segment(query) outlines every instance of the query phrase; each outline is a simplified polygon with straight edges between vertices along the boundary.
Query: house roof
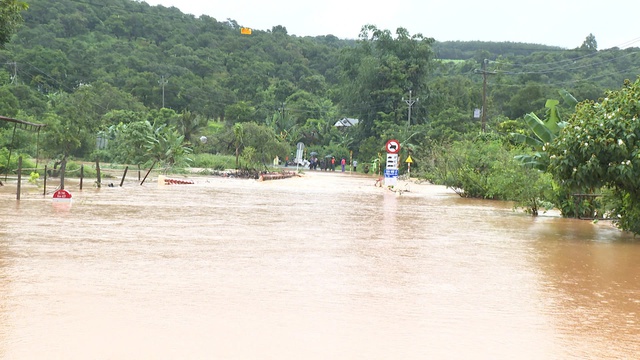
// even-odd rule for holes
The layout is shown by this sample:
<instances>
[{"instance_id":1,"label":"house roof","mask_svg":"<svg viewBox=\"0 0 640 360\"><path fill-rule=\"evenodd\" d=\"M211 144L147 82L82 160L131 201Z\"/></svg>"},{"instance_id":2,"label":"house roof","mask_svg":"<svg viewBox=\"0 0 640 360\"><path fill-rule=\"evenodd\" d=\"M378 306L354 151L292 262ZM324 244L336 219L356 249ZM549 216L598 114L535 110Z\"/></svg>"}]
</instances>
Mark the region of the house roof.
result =
<instances>
[{"instance_id":1,"label":"house roof","mask_svg":"<svg viewBox=\"0 0 640 360\"><path fill-rule=\"evenodd\" d=\"M359 121L358 119L350 118L342 118L335 123L334 126L339 127L348 127L352 126L357 125Z\"/></svg>"}]
</instances>

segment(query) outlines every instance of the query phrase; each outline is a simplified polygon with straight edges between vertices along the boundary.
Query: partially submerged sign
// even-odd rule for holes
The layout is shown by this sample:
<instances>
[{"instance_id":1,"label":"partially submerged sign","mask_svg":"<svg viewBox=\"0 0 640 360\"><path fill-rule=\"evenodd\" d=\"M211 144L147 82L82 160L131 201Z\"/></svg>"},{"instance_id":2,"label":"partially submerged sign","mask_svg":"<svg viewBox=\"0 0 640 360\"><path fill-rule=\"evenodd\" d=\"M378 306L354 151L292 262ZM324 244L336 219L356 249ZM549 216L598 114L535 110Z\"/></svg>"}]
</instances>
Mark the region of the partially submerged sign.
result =
<instances>
[{"instance_id":1,"label":"partially submerged sign","mask_svg":"<svg viewBox=\"0 0 640 360\"><path fill-rule=\"evenodd\" d=\"M54 192L53 197L53 202L71 202L72 198L72 197L71 193L64 189L61 189Z\"/></svg>"}]
</instances>

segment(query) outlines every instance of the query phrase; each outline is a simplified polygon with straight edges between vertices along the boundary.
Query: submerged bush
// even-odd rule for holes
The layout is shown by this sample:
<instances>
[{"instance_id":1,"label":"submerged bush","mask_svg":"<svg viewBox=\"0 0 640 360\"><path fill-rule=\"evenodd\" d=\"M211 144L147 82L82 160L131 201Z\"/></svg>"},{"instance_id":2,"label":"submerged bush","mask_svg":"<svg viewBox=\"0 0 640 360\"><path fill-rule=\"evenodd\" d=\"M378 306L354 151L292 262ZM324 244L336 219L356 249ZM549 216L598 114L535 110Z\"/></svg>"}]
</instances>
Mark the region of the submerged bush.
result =
<instances>
[{"instance_id":1,"label":"submerged bush","mask_svg":"<svg viewBox=\"0 0 640 360\"><path fill-rule=\"evenodd\" d=\"M479 139L456 142L448 146L441 146L432 151L432 163L427 173L431 182L447 186L463 197L514 201L516 206L523 207L528 212L534 215L538 214L540 207L548 208L552 206L553 192L553 183L550 176L538 170L524 167L513 157L523 153L522 149L507 148L500 140L486 140Z\"/></svg>"}]
</instances>

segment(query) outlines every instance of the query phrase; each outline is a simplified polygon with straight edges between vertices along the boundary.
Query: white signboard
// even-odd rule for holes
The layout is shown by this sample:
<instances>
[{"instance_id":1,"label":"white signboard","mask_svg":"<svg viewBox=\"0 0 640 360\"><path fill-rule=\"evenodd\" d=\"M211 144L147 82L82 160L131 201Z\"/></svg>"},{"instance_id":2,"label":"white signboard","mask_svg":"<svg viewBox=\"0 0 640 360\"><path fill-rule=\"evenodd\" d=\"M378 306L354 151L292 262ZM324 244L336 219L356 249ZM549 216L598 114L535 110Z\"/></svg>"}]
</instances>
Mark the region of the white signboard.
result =
<instances>
[{"instance_id":1,"label":"white signboard","mask_svg":"<svg viewBox=\"0 0 640 360\"><path fill-rule=\"evenodd\" d=\"M398 169L398 155L396 154L387 154L386 169L391 169L389 168Z\"/></svg>"},{"instance_id":2,"label":"white signboard","mask_svg":"<svg viewBox=\"0 0 640 360\"><path fill-rule=\"evenodd\" d=\"M302 142L298 142L300 143L297 143L297 149L295 161L296 163L296 168L298 168L298 165L302 164L304 160L303 159L303 155L304 145Z\"/></svg>"}]
</instances>

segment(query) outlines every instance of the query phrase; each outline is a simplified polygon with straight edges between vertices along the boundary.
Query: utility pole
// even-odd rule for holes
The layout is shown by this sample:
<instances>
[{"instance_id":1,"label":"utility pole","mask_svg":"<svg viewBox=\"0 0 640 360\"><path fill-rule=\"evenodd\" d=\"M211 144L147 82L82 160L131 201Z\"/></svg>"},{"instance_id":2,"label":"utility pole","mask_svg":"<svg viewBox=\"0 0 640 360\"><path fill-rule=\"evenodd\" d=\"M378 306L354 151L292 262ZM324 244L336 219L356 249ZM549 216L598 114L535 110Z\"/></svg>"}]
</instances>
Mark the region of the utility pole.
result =
<instances>
[{"instance_id":1,"label":"utility pole","mask_svg":"<svg viewBox=\"0 0 640 360\"><path fill-rule=\"evenodd\" d=\"M483 76L483 96L482 103L481 124L481 128L483 133L485 133L486 123L486 98L487 78L486 67L488 60L484 58L483 64L483 68L482 72Z\"/></svg>"},{"instance_id":2,"label":"utility pole","mask_svg":"<svg viewBox=\"0 0 640 360\"><path fill-rule=\"evenodd\" d=\"M481 123L481 129L484 134L486 127L486 116L487 110L486 112L487 107L486 103L487 99L487 75L492 75L497 73L495 72L489 72L485 69L489 61L488 59L484 59L482 69L481 71L477 70L474 72L483 74L483 89L482 100Z\"/></svg>"},{"instance_id":3,"label":"utility pole","mask_svg":"<svg viewBox=\"0 0 640 360\"><path fill-rule=\"evenodd\" d=\"M408 119L407 130L408 130L410 125L411 119L411 113L412 107L415 102L419 101L419 97L414 100L412 98L412 90L409 90L409 99L407 100L405 100L403 96L402 100L406 102L408 106Z\"/></svg>"},{"instance_id":4,"label":"utility pole","mask_svg":"<svg viewBox=\"0 0 640 360\"><path fill-rule=\"evenodd\" d=\"M168 80L163 76L161 76L161 80L159 80L159 84L161 85L162 89L162 108L165 108L165 86L168 82Z\"/></svg>"},{"instance_id":5,"label":"utility pole","mask_svg":"<svg viewBox=\"0 0 640 360\"><path fill-rule=\"evenodd\" d=\"M13 85L17 85L17 63L15 62L8 62L5 64L10 65L14 66L13 67L13 74L11 77L11 84Z\"/></svg>"}]
</instances>

